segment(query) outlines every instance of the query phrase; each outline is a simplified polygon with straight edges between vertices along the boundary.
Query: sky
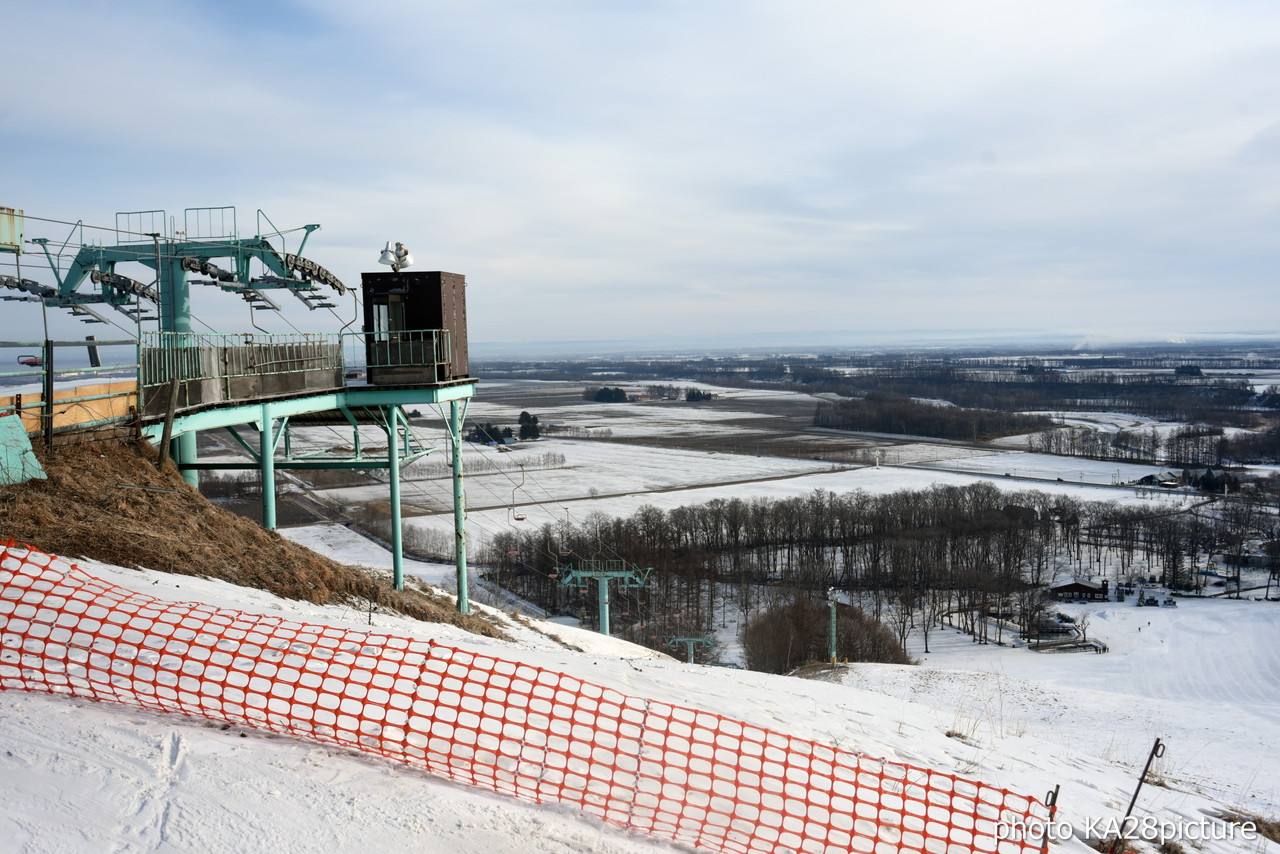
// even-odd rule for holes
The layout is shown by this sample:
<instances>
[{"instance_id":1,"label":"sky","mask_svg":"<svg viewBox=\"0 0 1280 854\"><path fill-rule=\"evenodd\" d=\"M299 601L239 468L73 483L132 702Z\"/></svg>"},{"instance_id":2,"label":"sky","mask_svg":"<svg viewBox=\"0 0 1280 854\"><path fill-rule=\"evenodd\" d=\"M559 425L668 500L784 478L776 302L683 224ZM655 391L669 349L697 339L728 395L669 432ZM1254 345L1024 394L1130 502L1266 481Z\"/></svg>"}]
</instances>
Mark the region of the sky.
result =
<instances>
[{"instance_id":1,"label":"sky","mask_svg":"<svg viewBox=\"0 0 1280 854\"><path fill-rule=\"evenodd\" d=\"M420 269L465 273L471 341L550 346L588 341L846 343L984 335L1179 340L1202 334L1278 333L1274 269L1280 243L1280 6L1248 0L861 2L482 0L244 2L27 0L6 13L7 96L0 107L5 168L0 204L27 211L27 236L66 242L71 228L34 217L111 227L118 211L165 210L179 228L186 207L235 205L240 236L255 235L259 209L282 229L320 222L304 253L351 285L376 264L385 241L404 241ZM202 294L197 315L221 332L247 330L249 311L232 295ZM34 305L0 304L0 338L26 337L39 317ZM350 318L310 316L300 303L285 317L257 322L326 331ZM113 242L113 233L89 228L83 239ZM46 266L41 256L27 255L24 275ZM0 273L13 274L13 255L4 255Z\"/></svg>"}]
</instances>

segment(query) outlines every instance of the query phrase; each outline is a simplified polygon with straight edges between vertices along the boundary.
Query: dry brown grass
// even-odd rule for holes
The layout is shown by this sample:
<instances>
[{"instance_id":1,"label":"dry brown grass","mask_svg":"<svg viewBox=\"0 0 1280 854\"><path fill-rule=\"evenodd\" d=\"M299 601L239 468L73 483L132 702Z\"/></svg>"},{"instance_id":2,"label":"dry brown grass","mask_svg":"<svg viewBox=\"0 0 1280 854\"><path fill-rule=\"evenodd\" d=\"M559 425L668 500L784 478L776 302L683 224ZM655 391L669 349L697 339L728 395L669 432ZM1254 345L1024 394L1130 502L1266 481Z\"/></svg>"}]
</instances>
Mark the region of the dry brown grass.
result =
<instances>
[{"instance_id":1,"label":"dry brown grass","mask_svg":"<svg viewBox=\"0 0 1280 854\"><path fill-rule=\"evenodd\" d=\"M146 443L106 441L36 450L49 479L0 488L0 538L17 540L40 550L71 559L83 557L127 567L143 567L172 573L221 579L241 586L263 589L281 597L321 604L359 604L374 598L378 605L420 620L450 624L487 636L501 636L500 630L482 616L458 614L448 599L424 590L397 591L366 569L340 564L258 526L254 522L210 504L198 491L186 485L171 466L163 474L155 468L156 452Z\"/></svg>"}]
</instances>

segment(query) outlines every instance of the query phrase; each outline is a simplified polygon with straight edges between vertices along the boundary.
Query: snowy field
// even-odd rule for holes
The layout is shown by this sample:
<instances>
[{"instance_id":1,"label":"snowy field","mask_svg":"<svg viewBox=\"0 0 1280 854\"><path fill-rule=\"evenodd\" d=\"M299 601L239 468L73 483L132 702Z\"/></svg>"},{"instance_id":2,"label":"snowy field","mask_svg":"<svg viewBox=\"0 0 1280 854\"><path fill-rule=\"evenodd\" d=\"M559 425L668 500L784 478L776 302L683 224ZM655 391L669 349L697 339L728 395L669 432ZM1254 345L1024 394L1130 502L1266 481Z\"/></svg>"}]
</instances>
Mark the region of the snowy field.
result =
<instances>
[{"instance_id":1,"label":"snowy field","mask_svg":"<svg viewBox=\"0 0 1280 854\"><path fill-rule=\"evenodd\" d=\"M960 773L1039 797L1061 785L1060 810L1071 833L1050 851L1086 852L1085 840L1122 815L1154 738L1164 739L1168 752L1153 768L1161 783L1144 788L1135 813L1163 822L1186 852L1279 852L1280 845L1247 837L1214 818L1226 809L1280 819L1280 764L1272 759L1280 736L1280 605L1268 602L1182 599L1178 608L1139 608L1130 603L1059 606L1077 618L1089 612L1089 636L1108 644L1109 654L1048 655L1006 646L979 645L950 629L934 629L927 656L917 634L908 644L923 666L856 665L806 680L686 664L569 626L544 623L540 631L509 620L510 641L483 639L453 628L349 608L320 608L213 581L85 564L89 570L152 595L347 626L373 626L553 668L632 694L705 709L845 749ZM462 854L604 854L691 850L637 837L555 806L533 806L480 792L362 755L279 736L78 700L9 691L0 695L0 852L181 852L444 851ZM667 508L722 498L782 497L817 490L882 492L986 481L1006 490L1039 489L1090 499L1175 505L1184 495L1112 485L1151 472L1148 467L1019 453L1017 441L998 443L990 450L947 443L885 441L880 467L547 438L506 452L466 446L471 542L514 528L629 513L646 504ZM676 429L715 432L718 409L663 406L574 404L542 417L638 438ZM440 454L416 464L421 479L406 484L404 498L414 525L450 533L450 488ZM343 561L387 569L388 553L340 526L318 525L288 530L287 536ZM295 446L322 452L352 444L349 428L296 428ZM406 560L406 571L449 591L455 567ZM316 494L339 505L387 498L384 484ZM515 423L511 408L476 402L469 418ZM564 467L513 466L548 453L563 454ZM386 445L385 435L370 427L361 433L366 450ZM731 417L742 420L753 396L785 394L743 392ZM444 448L442 430L423 426L422 441ZM1082 421L1122 424L1102 413Z\"/></svg>"},{"instance_id":2,"label":"snowy field","mask_svg":"<svg viewBox=\"0 0 1280 854\"><path fill-rule=\"evenodd\" d=\"M833 464L819 461L700 452L578 440L549 440L522 443L507 453L469 443L463 447L468 507L506 507L613 496L679 491L701 486L794 477L831 471ZM452 512L452 493L443 455L406 468L403 481L405 502L423 509ZM324 498L343 504L386 499L387 487L381 483L367 486L318 491ZM565 456L564 467L545 467L537 461L548 452ZM435 463L430 480L418 480L418 471Z\"/></svg>"},{"instance_id":3,"label":"snowy field","mask_svg":"<svg viewBox=\"0 0 1280 854\"><path fill-rule=\"evenodd\" d=\"M550 449L563 453L569 465L565 469L527 472L522 486L519 471L467 479L468 525L475 542L483 542L499 532L565 522L579 524L594 512L616 517L628 516L648 504L665 510L714 500L800 497L818 489L840 493L858 490L877 494L942 485L965 485L984 480L1005 491L1038 490L1085 500L1180 506L1189 496L1167 491L1114 486L1117 469L1125 479L1158 471L1147 467L1019 453L985 454L962 448L945 461L946 446L931 446L934 458L929 468L891 464L857 467L792 459L652 449L641 446L573 440L550 440L533 443L539 452ZM409 527L444 533L452 531L447 479L428 487L421 483L405 488L405 503L435 512L405 520ZM368 499L385 495L385 487L361 488L355 493ZM472 450L472 455L492 455L496 452ZM326 490L325 495L350 491Z\"/></svg>"},{"instance_id":4,"label":"snowy field","mask_svg":"<svg viewBox=\"0 0 1280 854\"><path fill-rule=\"evenodd\" d=\"M1156 736L1168 746L1155 768L1162 784L1145 788L1136 811L1189 834L1227 835L1229 828L1211 817L1228 808L1274 817L1280 809L1280 767L1269 758L1280 733L1280 606L1260 601L1185 601L1176 610L1117 605L1064 606L1094 612L1090 634L1111 645L1108 655L1045 655L1008 647L976 646L965 636L938 629L922 666L857 665L812 681L685 664L597 635L557 625L553 631L584 652L571 651L551 636L511 623L512 641L487 640L447 627L375 613L373 625L564 671L625 692L706 709L839 747L968 775L1037 796L1061 785L1060 816L1078 836L1122 814L1147 751ZM675 851L685 849L636 837L554 806L532 806L475 791L365 756L286 737L59 697L2 692L0 701L0 852L195 851L290 852L369 850L449 851L464 854ZM354 627L368 625L367 614L286 601L219 582L88 564L89 570L148 594ZM1278 852L1271 842L1244 839L1237 830L1235 838L1197 843L1186 851ZM335 544L335 556L385 566L386 554L351 540ZM1072 836L1050 850L1085 852L1084 842ZM452 567L419 568L424 577L444 577Z\"/></svg>"},{"instance_id":5,"label":"snowy field","mask_svg":"<svg viewBox=\"0 0 1280 854\"><path fill-rule=\"evenodd\" d=\"M527 407L545 421L630 439L627 443L550 437L502 448L465 443L463 448L469 531L473 543L480 546L499 532L560 523L580 524L591 515L626 516L647 505L668 509L720 499L778 498L804 495L817 489L841 492L860 490L875 494L986 481L1005 491L1038 490L1093 501L1143 502L1173 507L1188 501L1187 495L1156 489L1135 489L1125 484L1164 470L1160 467L1027 453L1025 437L1012 437L985 446L879 434L856 434L811 428L803 432L818 458L825 441L863 444L866 463L668 448L656 444L673 435L725 435L724 421L734 419L732 430L764 433L778 429L772 418L798 400L804 413L819 397L789 392L733 389L690 383L720 396L713 404L686 407L682 402L648 401L626 404L587 403L574 400L575 384L501 381L484 386L497 397L548 393L555 405ZM403 470L402 498L408 526L450 537L452 530L452 497L442 413L424 412L414 425L415 438L424 446L439 449ZM298 427L293 430L294 451L340 454L355 445L350 427ZM312 494L339 509L387 500L387 485L371 480L367 485L316 490ZM515 425L520 409L506 403L475 401L469 406L468 421ZM1073 421L1113 429L1155 422L1121 413L1073 413ZM368 453L385 447L386 436L375 427L362 427L358 438ZM562 455L564 464L546 464L545 455Z\"/></svg>"},{"instance_id":6,"label":"snowy field","mask_svg":"<svg viewBox=\"0 0 1280 854\"><path fill-rule=\"evenodd\" d=\"M541 409L535 406L525 407L543 422L590 430L608 429L615 438L661 438L676 430L712 435L722 433L728 420L744 420L748 430L754 409L765 403L782 401L813 406L826 401L826 396L775 390L730 388L695 382L678 381L666 384L709 392L717 396L713 404L688 405L680 401L640 401L629 403L602 403L583 401ZM469 405L468 419L513 425L520 410L506 403L485 401L485 393L518 388L537 389L544 386L557 391L567 389L580 391L586 383L571 385L532 382L484 381L478 398ZM645 384L628 382L623 384L630 392L644 392ZM609 381L604 379L597 385L608 385Z\"/></svg>"},{"instance_id":7,"label":"snowy field","mask_svg":"<svg viewBox=\"0 0 1280 854\"><path fill-rule=\"evenodd\" d=\"M580 384L499 381L482 385L482 398L470 402L468 423L488 422L515 427L520 408L501 402L484 402L484 390L501 401L504 394L553 394L554 406L527 406L544 421L629 441L615 442L549 437L502 448L464 443L465 486L471 526L478 542L510 528L569 521L577 524L593 513L625 517L646 504L665 509L716 499L796 496L815 490L885 492L988 481L1007 491L1033 489L1099 501L1183 503L1186 497L1163 490L1125 488L1125 484L1165 471L1164 467L1028 453L1026 436L1008 437L985 445L810 428L803 432L815 459L667 448L659 444L670 437L765 435L778 428L772 418L781 402L788 411L798 401L802 412L823 398L794 392L728 388L685 382L719 396L712 404L692 406L662 400L613 405L575 400ZM444 412L425 408L413 426L416 442L435 451L403 469L402 501L410 526L446 533L452 531L452 498ZM292 431L294 453L337 456L348 454L357 442L357 433L347 426L297 426ZM377 472L366 485L313 490L315 497L340 509L388 499L385 473ZM1123 413L1070 413L1068 422L1109 430L1152 426L1165 433L1179 426ZM865 464L821 459L824 440L861 443ZM358 443L367 454L385 453L386 435L374 426L358 430ZM231 451L203 456L208 461L232 459ZM564 456L564 465L544 463L547 454ZM278 472L283 488L292 488L290 474Z\"/></svg>"},{"instance_id":8,"label":"snowy field","mask_svg":"<svg viewBox=\"0 0 1280 854\"><path fill-rule=\"evenodd\" d=\"M937 460L932 464L940 469L984 475L1011 476L1017 478L1026 478L1098 485L1125 485L1147 476L1158 475L1168 471L1168 467L1095 460L1038 453L997 453L958 458Z\"/></svg>"}]
</instances>

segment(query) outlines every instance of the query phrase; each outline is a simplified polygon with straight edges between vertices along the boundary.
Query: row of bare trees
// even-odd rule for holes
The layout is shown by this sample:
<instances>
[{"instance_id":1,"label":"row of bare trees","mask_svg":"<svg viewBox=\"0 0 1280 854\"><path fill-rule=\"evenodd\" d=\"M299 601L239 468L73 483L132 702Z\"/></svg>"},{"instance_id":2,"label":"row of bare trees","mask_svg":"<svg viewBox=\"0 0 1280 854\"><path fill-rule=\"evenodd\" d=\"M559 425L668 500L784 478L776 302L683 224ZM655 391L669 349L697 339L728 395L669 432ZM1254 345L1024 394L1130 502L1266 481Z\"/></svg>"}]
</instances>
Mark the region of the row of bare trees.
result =
<instances>
[{"instance_id":1,"label":"row of bare trees","mask_svg":"<svg viewBox=\"0 0 1280 854\"><path fill-rule=\"evenodd\" d=\"M1181 466L1219 466L1225 463L1271 461L1280 458L1280 427L1257 433L1239 433L1227 436L1222 427L1202 425L1183 425L1172 430L1163 432L1155 427L1109 431L1091 427L1069 426L1041 432L1030 436L1029 449L1036 452L1108 460L1157 463Z\"/></svg>"},{"instance_id":2,"label":"row of bare trees","mask_svg":"<svg viewBox=\"0 0 1280 854\"><path fill-rule=\"evenodd\" d=\"M1038 492L1006 493L987 483L880 495L818 491L790 499L727 499L665 511L648 505L625 519L594 514L580 524L546 525L533 532L512 531L498 534L487 558L490 578L551 612L570 612L595 620L597 590L563 586L564 573L581 559L620 559L654 570L645 589L613 592L613 627L641 643L664 649L670 637L708 634L731 615L745 623L764 611L801 600L824 605L830 587L844 592L902 640L914 631L928 644L931 630L952 623L982 641L999 641L1007 624L1034 635L1042 623L1045 587L1062 566L1085 576L1116 572L1116 584L1154 574L1171 587L1191 587L1193 557L1204 552L1242 550L1245 540L1266 535L1276 516L1262 505L1242 499L1208 505L1193 513L1089 502Z\"/></svg>"},{"instance_id":3,"label":"row of bare trees","mask_svg":"<svg viewBox=\"0 0 1280 854\"><path fill-rule=\"evenodd\" d=\"M814 426L845 430L905 434L964 440L975 440L1045 429L1053 424L1047 417L1000 410L964 408L946 404L925 402L902 396L871 392L864 397L818 406L814 416Z\"/></svg>"},{"instance_id":4,"label":"row of bare trees","mask_svg":"<svg viewBox=\"0 0 1280 854\"><path fill-rule=\"evenodd\" d=\"M820 367L797 368L788 379L814 389L852 397L876 393L946 401L961 407L1022 412L1078 410L1103 410L1139 413L1164 420L1255 427L1258 407L1275 408L1275 400L1257 393L1249 381L1242 378L1192 378L1153 373L1132 374L1097 371L1075 373L986 371L934 365L888 365L852 373ZM734 376L703 380L728 384ZM750 382L752 375L737 374L738 383Z\"/></svg>"},{"instance_id":5,"label":"row of bare trees","mask_svg":"<svg viewBox=\"0 0 1280 854\"><path fill-rule=\"evenodd\" d=\"M1277 511L1280 483L1272 482L1270 491L1206 503L1190 511L1069 500L1037 493L1001 494L988 484L877 496L820 492L789 500L720 501L664 512L648 506L626 520L593 515L579 526L547 525L530 533L501 533L487 559L489 578L548 611L574 613L591 622L597 618L595 585L566 587L560 581L581 557L607 559L625 556L629 562L657 568L645 590L612 590L613 621L631 639L661 649L673 637L703 636L732 616L744 624L799 601L820 603L832 586L860 604L902 642L913 632L928 646L932 630L947 622L983 641L1000 641L1008 623L1034 635L1042 625L1043 587L1062 566L1085 576L1109 575L1115 584L1155 582L1186 590L1204 581L1195 574L1197 555L1222 554L1239 579L1240 559L1252 542L1271 541L1273 554L1280 557ZM451 559L452 537L411 527L406 532L406 549L415 555ZM369 506L356 520L365 530L389 540L389 519Z\"/></svg>"}]
</instances>

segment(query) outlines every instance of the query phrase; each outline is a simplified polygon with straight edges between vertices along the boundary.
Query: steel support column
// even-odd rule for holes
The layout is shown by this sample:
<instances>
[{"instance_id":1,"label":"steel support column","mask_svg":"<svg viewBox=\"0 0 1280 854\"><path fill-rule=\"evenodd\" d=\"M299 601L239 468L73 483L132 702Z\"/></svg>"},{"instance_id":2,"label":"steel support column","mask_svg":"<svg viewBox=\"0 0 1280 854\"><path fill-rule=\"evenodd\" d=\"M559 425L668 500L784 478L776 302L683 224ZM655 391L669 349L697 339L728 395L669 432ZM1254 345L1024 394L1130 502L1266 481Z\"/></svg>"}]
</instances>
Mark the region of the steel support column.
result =
<instances>
[{"instance_id":1,"label":"steel support column","mask_svg":"<svg viewBox=\"0 0 1280 854\"><path fill-rule=\"evenodd\" d=\"M259 426L259 455L262 502L263 526L266 530L276 530L275 476L274 467L275 439L274 423L269 404L262 404ZM196 436L194 432L184 435Z\"/></svg>"},{"instance_id":2,"label":"steel support column","mask_svg":"<svg viewBox=\"0 0 1280 854\"><path fill-rule=\"evenodd\" d=\"M190 307L190 288L187 273L182 267L180 258L172 255L166 261L156 260L159 297L160 329L165 332L176 333L187 333L191 332ZM184 464L194 464L198 462L197 437L194 432L181 432L174 441L170 450L185 482L194 487L199 487L199 471L183 468ZM274 505L272 509L273 520L268 529L274 529ZM188 379L175 374L172 380Z\"/></svg>"},{"instance_id":3,"label":"steel support column","mask_svg":"<svg viewBox=\"0 0 1280 854\"><path fill-rule=\"evenodd\" d=\"M609 610L609 577L602 576L597 579L598 590L599 633L606 635L611 634L611 624Z\"/></svg>"},{"instance_id":4,"label":"steel support column","mask_svg":"<svg viewBox=\"0 0 1280 854\"><path fill-rule=\"evenodd\" d=\"M834 598L830 601L829 630L829 659L832 664L837 663L837 603Z\"/></svg>"},{"instance_id":5,"label":"steel support column","mask_svg":"<svg viewBox=\"0 0 1280 854\"><path fill-rule=\"evenodd\" d=\"M642 569L627 565L625 561L615 560L602 562L593 560L581 560L576 567L556 566L556 573L562 585L579 586L582 593L587 593L587 581L597 580L599 623L599 632L606 635L611 633L609 584L611 580L618 579L621 588L637 588L644 587L652 568Z\"/></svg>"},{"instance_id":6,"label":"steel support column","mask_svg":"<svg viewBox=\"0 0 1280 854\"><path fill-rule=\"evenodd\" d=\"M199 473L197 469L184 468L185 465L192 465L198 463L197 436L195 432L181 433L173 442L172 456L178 467L184 481L193 487L199 488Z\"/></svg>"},{"instance_id":7,"label":"steel support column","mask_svg":"<svg viewBox=\"0 0 1280 854\"><path fill-rule=\"evenodd\" d=\"M462 438L461 433L463 420L465 416L466 401L451 400L449 426L452 457L452 472L455 537L455 554L457 578L457 611L463 615L471 612L469 601L465 527L465 503L461 446Z\"/></svg>"},{"instance_id":8,"label":"steel support column","mask_svg":"<svg viewBox=\"0 0 1280 854\"><path fill-rule=\"evenodd\" d=\"M384 409L384 420L388 443L388 458L391 522L391 535L394 587L398 590L404 590L402 513L401 508L400 473L400 451L398 439L400 412L399 407L389 406Z\"/></svg>"}]
</instances>

